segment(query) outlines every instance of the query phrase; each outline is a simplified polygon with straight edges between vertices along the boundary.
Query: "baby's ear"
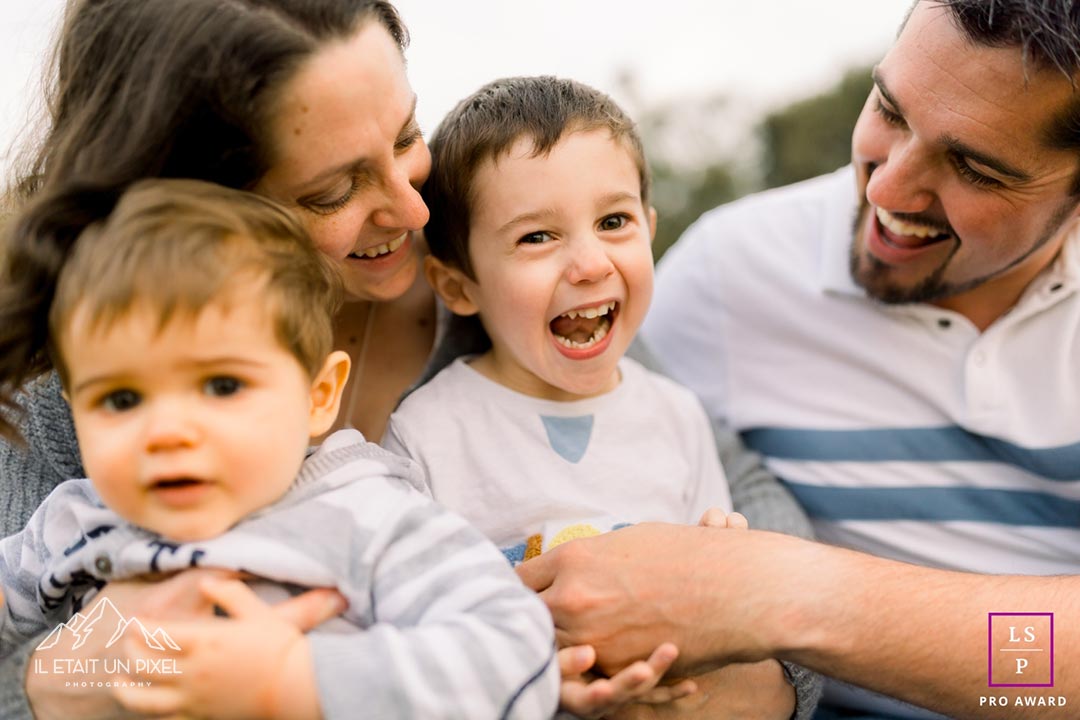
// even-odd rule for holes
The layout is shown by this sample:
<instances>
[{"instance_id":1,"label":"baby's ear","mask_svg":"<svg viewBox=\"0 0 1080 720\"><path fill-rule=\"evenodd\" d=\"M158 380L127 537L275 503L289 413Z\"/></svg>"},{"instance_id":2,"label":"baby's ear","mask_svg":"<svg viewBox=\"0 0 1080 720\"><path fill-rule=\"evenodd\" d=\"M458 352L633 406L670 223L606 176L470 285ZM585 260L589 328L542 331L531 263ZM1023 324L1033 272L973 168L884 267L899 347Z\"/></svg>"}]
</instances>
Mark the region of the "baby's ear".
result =
<instances>
[{"instance_id":1,"label":"baby's ear","mask_svg":"<svg viewBox=\"0 0 1080 720\"><path fill-rule=\"evenodd\" d=\"M310 391L311 405L309 420L309 435L314 438L324 434L333 426L338 414L344 389L348 378L351 362L349 356L346 352L338 350L330 353L312 382Z\"/></svg>"},{"instance_id":2,"label":"baby's ear","mask_svg":"<svg viewBox=\"0 0 1080 720\"><path fill-rule=\"evenodd\" d=\"M657 228L657 212L653 206L648 206L648 217L650 232L650 242L654 241Z\"/></svg>"},{"instance_id":3,"label":"baby's ear","mask_svg":"<svg viewBox=\"0 0 1080 720\"><path fill-rule=\"evenodd\" d=\"M477 305L469 298L469 289L473 282L460 269L449 266L431 255L427 255L424 260L424 266L425 276L431 286L451 311L457 315L466 316L478 313Z\"/></svg>"}]
</instances>

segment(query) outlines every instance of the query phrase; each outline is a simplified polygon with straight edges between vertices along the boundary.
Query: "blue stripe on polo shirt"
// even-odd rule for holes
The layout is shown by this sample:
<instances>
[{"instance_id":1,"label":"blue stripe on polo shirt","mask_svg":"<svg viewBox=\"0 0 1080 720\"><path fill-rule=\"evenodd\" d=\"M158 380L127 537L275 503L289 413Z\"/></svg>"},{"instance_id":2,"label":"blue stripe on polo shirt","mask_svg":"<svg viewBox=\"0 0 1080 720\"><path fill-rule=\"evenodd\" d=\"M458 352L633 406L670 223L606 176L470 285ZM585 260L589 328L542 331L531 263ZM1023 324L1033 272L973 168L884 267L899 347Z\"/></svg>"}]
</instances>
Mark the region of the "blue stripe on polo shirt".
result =
<instances>
[{"instance_id":1,"label":"blue stripe on polo shirt","mask_svg":"<svg viewBox=\"0 0 1080 720\"><path fill-rule=\"evenodd\" d=\"M824 430L773 428L758 428L743 432L743 439L749 447L768 457L793 460L831 462L987 462L1007 464L1050 480L1067 481L1080 480L1080 443L1037 449L1027 448L995 438L976 434L956 426L943 427L847 430Z\"/></svg>"},{"instance_id":2,"label":"blue stripe on polo shirt","mask_svg":"<svg viewBox=\"0 0 1080 720\"><path fill-rule=\"evenodd\" d=\"M958 487L934 488L855 488L825 487L786 482L787 486L813 519L829 521L900 521L907 520L931 522L962 521L987 522L1005 525L1080 528L1080 502L1038 492Z\"/></svg>"}]
</instances>

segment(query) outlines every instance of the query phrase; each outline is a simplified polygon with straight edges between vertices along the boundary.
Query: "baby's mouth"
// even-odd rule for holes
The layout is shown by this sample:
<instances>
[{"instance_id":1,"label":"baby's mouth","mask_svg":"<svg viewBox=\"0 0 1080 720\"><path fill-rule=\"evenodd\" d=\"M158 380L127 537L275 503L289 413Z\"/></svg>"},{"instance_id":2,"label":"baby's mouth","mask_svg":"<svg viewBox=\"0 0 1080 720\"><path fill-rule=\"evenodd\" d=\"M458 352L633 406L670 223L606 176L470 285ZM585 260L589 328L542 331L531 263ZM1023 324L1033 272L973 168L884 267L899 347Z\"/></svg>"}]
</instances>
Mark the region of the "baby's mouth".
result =
<instances>
[{"instance_id":1,"label":"baby's mouth","mask_svg":"<svg viewBox=\"0 0 1080 720\"><path fill-rule=\"evenodd\" d=\"M577 350L586 350L596 345L608 334L617 317L619 305L616 301L609 301L599 305L571 310L555 318L549 323L549 327L556 340L565 347Z\"/></svg>"},{"instance_id":2,"label":"baby's mouth","mask_svg":"<svg viewBox=\"0 0 1080 720\"><path fill-rule=\"evenodd\" d=\"M170 490L181 489L201 485L206 482L195 478L185 477L171 478L158 480L152 483L151 489L156 490Z\"/></svg>"}]
</instances>

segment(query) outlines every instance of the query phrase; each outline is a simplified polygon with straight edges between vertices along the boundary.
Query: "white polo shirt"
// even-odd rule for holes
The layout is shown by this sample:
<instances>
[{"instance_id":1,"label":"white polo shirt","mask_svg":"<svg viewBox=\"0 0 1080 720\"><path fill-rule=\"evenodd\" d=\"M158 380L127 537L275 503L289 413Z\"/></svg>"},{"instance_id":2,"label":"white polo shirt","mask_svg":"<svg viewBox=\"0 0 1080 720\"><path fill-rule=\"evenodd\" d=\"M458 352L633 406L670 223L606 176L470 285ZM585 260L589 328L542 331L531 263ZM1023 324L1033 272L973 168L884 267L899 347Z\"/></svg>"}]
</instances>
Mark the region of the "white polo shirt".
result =
<instances>
[{"instance_id":1,"label":"white polo shirt","mask_svg":"<svg viewBox=\"0 0 1080 720\"><path fill-rule=\"evenodd\" d=\"M1058 259L1034 281L1014 308L981 334L964 316L926 304L885 305L868 298L849 276L849 254L857 201L854 174L850 166L827 176L744 199L709 212L693 225L660 264L654 303L642 332L674 377L697 392L711 414L733 425L807 508L821 540L924 565L989 573L1080 574L1080 237L1070 237Z\"/></svg>"}]
</instances>

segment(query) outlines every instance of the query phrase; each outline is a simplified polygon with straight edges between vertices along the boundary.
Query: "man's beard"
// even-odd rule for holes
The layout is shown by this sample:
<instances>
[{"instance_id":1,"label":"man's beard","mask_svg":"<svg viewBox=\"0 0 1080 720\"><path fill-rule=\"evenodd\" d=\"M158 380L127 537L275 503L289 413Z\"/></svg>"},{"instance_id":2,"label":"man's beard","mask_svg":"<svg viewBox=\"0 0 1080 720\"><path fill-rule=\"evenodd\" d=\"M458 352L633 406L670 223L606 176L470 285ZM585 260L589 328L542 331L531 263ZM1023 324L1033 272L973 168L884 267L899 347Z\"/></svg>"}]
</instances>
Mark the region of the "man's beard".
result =
<instances>
[{"instance_id":1,"label":"man's beard","mask_svg":"<svg viewBox=\"0 0 1080 720\"><path fill-rule=\"evenodd\" d=\"M857 247L857 237L860 229L864 224L871 206L864 200L855 213L852 240L849 252L849 271L854 282L866 291L869 296L887 304L928 303L961 294L1007 272L1021 263L1041 248L1054 237L1068 216L1076 206L1075 200L1071 198L1056 210L1037 242L1019 257L1004 267L983 276L960 283L951 283L944 280L944 275L961 244L958 237L953 233L954 247L938 266L915 284L910 286L899 285L889 280L890 267L867 252L861 253Z\"/></svg>"}]
</instances>

